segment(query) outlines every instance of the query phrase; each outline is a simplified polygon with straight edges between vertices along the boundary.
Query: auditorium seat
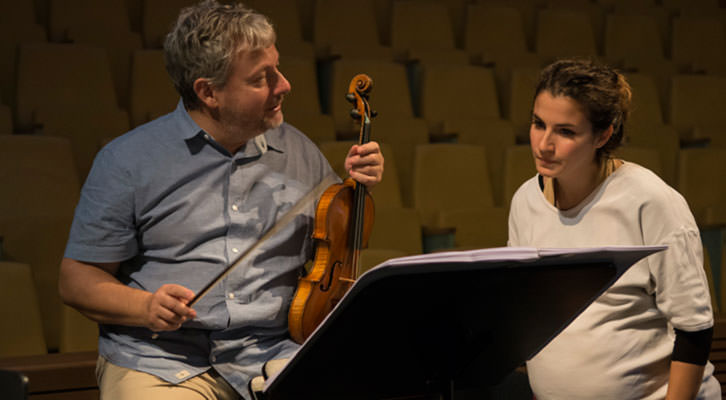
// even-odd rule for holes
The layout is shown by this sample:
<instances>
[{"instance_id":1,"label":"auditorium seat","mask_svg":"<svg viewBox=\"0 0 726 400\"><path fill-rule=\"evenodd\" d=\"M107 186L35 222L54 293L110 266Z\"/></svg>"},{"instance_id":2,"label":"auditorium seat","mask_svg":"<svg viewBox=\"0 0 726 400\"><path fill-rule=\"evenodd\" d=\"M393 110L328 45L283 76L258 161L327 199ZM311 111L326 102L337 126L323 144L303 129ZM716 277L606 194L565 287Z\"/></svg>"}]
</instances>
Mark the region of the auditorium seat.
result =
<instances>
[{"instance_id":1,"label":"auditorium seat","mask_svg":"<svg viewBox=\"0 0 726 400\"><path fill-rule=\"evenodd\" d=\"M372 0L316 0L315 5L313 40L319 57L343 57L347 59L355 58L370 59L378 59L391 62L394 58L392 49L381 45L373 4Z\"/></svg>"},{"instance_id":2,"label":"auditorium seat","mask_svg":"<svg viewBox=\"0 0 726 400\"><path fill-rule=\"evenodd\" d=\"M264 0L248 0L244 4L268 17L274 26L278 42L293 44L303 42L301 19L297 0L278 0L274 1Z\"/></svg>"},{"instance_id":3,"label":"auditorium seat","mask_svg":"<svg viewBox=\"0 0 726 400\"><path fill-rule=\"evenodd\" d=\"M720 6L719 0L662 0L661 2L663 7L670 12L675 15L682 13L685 10L697 8L698 9L703 9L712 10L714 13L719 11L718 10Z\"/></svg>"},{"instance_id":4,"label":"auditorium seat","mask_svg":"<svg viewBox=\"0 0 726 400\"><path fill-rule=\"evenodd\" d=\"M385 156L385 166L386 174L381 182L372 190L371 195L377 207L402 207L400 186L396 169L395 155L387 144L380 144L381 150ZM350 177L345 169L344 162L350 148L357 141L329 141L319 143L320 151L326 158L335 172L343 179Z\"/></svg>"},{"instance_id":5,"label":"auditorium seat","mask_svg":"<svg viewBox=\"0 0 726 400\"><path fill-rule=\"evenodd\" d=\"M12 23L26 24L37 23L36 7L38 2L30 1L0 0L0 8L2 8L3 12L0 16L0 23L5 24L14 24Z\"/></svg>"},{"instance_id":6,"label":"auditorium seat","mask_svg":"<svg viewBox=\"0 0 726 400\"><path fill-rule=\"evenodd\" d=\"M59 351L63 353L92 351L96 351L98 347L98 325L86 317L76 310L66 305L62 305L61 310L61 319L60 342Z\"/></svg>"},{"instance_id":7,"label":"auditorium seat","mask_svg":"<svg viewBox=\"0 0 726 400\"><path fill-rule=\"evenodd\" d=\"M124 0L127 8L127 14L129 19L129 23L130 29L134 32L142 32L142 12L143 4L145 0Z\"/></svg>"},{"instance_id":8,"label":"auditorium seat","mask_svg":"<svg viewBox=\"0 0 726 400\"><path fill-rule=\"evenodd\" d=\"M485 147L492 190L495 205L501 206L503 179L504 156L506 148L515 144L516 140L514 128L510 121L501 119L459 119L445 122L444 127L445 132L456 134L458 143L465 144L483 145Z\"/></svg>"},{"instance_id":9,"label":"auditorium seat","mask_svg":"<svg viewBox=\"0 0 726 400\"><path fill-rule=\"evenodd\" d=\"M613 156L642 166L650 170L660 177L665 180L659 152L656 149L644 147L640 147L627 144L615 150Z\"/></svg>"},{"instance_id":10,"label":"auditorium seat","mask_svg":"<svg viewBox=\"0 0 726 400\"><path fill-rule=\"evenodd\" d=\"M335 125L331 116L325 114L303 113L296 113L290 114L286 112L283 104L283 110L284 120L303 132L310 140L317 144L328 141L336 141Z\"/></svg>"},{"instance_id":11,"label":"auditorium seat","mask_svg":"<svg viewBox=\"0 0 726 400\"><path fill-rule=\"evenodd\" d=\"M657 151L659 155L662 174L663 179L671 186L676 186L676 181L678 154L680 147L680 139L677 132L673 126L655 123L653 124L642 124L635 126L626 126L624 142L628 145L653 149Z\"/></svg>"},{"instance_id":12,"label":"auditorium seat","mask_svg":"<svg viewBox=\"0 0 726 400\"><path fill-rule=\"evenodd\" d=\"M277 36L276 45L282 56L292 56L313 59L315 56L315 51L311 42L304 40L302 31L300 9L298 0L279 0L275 1L263 0L246 1L244 4L267 16L273 24Z\"/></svg>"},{"instance_id":13,"label":"auditorium seat","mask_svg":"<svg viewBox=\"0 0 726 400\"><path fill-rule=\"evenodd\" d=\"M7 357L45 354L47 350L43 334L43 323L39 308L35 287L30 266L24 263L5 261L0 261L0 316L3 322L3 329L0 329L0 357Z\"/></svg>"},{"instance_id":14,"label":"auditorium seat","mask_svg":"<svg viewBox=\"0 0 726 400\"><path fill-rule=\"evenodd\" d=\"M426 124L422 119L414 118L387 118L383 116L375 119L372 126L372 139L390 146L395 155L403 205L407 207L412 207L413 203L412 194L414 155L416 146L420 144L425 144L429 142L429 136ZM385 168L384 179L386 179L390 173L386 164ZM385 153L383 157L388 157Z\"/></svg>"},{"instance_id":15,"label":"auditorium seat","mask_svg":"<svg viewBox=\"0 0 726 400\"><path fill-rule=\"evenodd\" d=\"M391 46L397 56L419 52L429 55L433 52L442 51L446 54L456 53L456 45L452 23L445 3L431 0L395 0L393 4L391 27Z\"/></svg>"},{"instance_id":16,"label":"auditorium seat","mask_svg":"<svg viewBox=\"0 0 726 400\"><path fill-rule=\"evenodd\" d=\"M716 59L726 63L726 35L723 22L715 16L678 16L673 18L673 31L671 57L680 68L689 68L696 71L702 70L704 65L710 65Z\"/></svg>"},{"instance_id":17,"label":"auditorium seat","mask_svg":"<svg viewBox=\"0 0 726 400\"><path fill-rule=\"evenodd\" d=\"M373 87L370 94L370 105L372 110L378 112L379 116L375 120L386 118L413 118L412 102L405 67L399 63L379 61L341 59L334 62L332 66L331 81L327 92L321 93L328 100L323 102L329 105L329 114L333 116L338 134L344 137L358 136L358 124L350 117L350 111L354 106L347 101L345 95L348 91L351 80L360 73L366 73L373 81Z\"/></svg>"},{"instance_id":18,"label":"auditorium seat","mask_svg":"<svg viewBox=\"0 0 726 400\"><path fill-rule=\"evenodd\" d=\"M77 109L68 110L52 110L43 113L41 118L44 122L42 135L62 137L70 139L76 168L80 182L84 182L97 153L107 139L119 136L129 130L129 116L127 112L119 109L105 110L100 110L96 112L89 112Z\"/></svg>"},{"instance_id":19,"label":"auditorium seat","mask_svg":"<svg viewBox=\"0 0 726 400\"><path fill-rule=\"evenodd\" d=\"M722 115L726 107L726 97L722 94L726 93L726 77L703 75L681 75L672 76L670 98L670 122L677 130L682 138L687 138L693 135L693 129L699 126L723 126Z\"/></svg>"},{"instance_id":20,"label":"auditorium seat","mask_svg":"<svg viewBox=\"0 0 726 400\"><path fill-rule=\"evenodd\" d=\"M107 53L119 105L125 107L128 102L130 79L130 68L133 52L142 48L141 36L137 33L128 31L113 31L105 30L98 33L96 30L86 27L73 30L70 34L70 40L74 43L86 44L103 48Z\"/></svg>"},{"instance_id":21,"label":"auditorium seat","mask_svg":"<svg viewBox=\"0 0 726 400\"><path fill-rule=\"evenodd\" d=\"M5 61L0 63L0 97L4 103L14 109L16 105L16 98L17 76L18 71L17 64L17 55L19 46L27 43L41 43L46 42L46 33L44 28L40 25L18 17L17 19L3 19L0 25L0 58ZM0 15L5 15L9 18L9 14L0 13ZM31 3L29 2L13 2L16 3Z\"/></svg>"},{"instance_id":22,"label":"auditorium seat","mask_svg":"<svg viewBox=\"0 0 726 400\"><path fill-rule=\"evenodd\" d=\"M714 278L715 278L712 267L711 258L708 251L704 245L703 252L704 268L708 283L710 297L711 299L711 303L714 315L718 315L720 312L720 305L718 299L718 295Z\"/></svg>"},{"instance_id":23,"label":"auditorium seat","mask_svg":"<svg viewBox=\"0 0 726 400\"><path fill-rule=\"evenodd\" d=\"M521 185L529 179L536 175L537 171L535 166L531 148L529 145L517 145L508 147L505 154L505 163L503 171L504 175L504 189L503 191L504 195L502 203L505 208L509 208L514 194Z\"/></svg>"},{"instance_id":24,"label":"auditorium seat","mask_svg":"<svg viewBox=\"0 0 726 400\"><path fill-rule=\"evenodd\" d=\"M469 4L467 10L465 42L465 48L470 54L483 53L526 53L528 49L521 13L515 7L508 7L489 6L485 4Z\"/></svg>"},{"instance_id":25,"label":"auditorium seat","mask_svg":"<svg viewBox=\"0 0 726 400\"><path fill-rule=\"evenodd\" d=\"M166 71L162 50L139 50L134 52L132 62L130 84L130 100L129 107L131 119L131 126L134 127L150 121L175 109L180 97L176 91L170 78Z\"/></svg>"},{"instance_id":26,"label":"auditorium seat","mask_svg":"<svg viewBox=\"0 0 726 400\"><path fill-rule=\"evenodd\" d=\"M522 68L538 71L545 65L540 57L534 52L518 53L506 53L492 54L491 58L484 57L481 61L484 66L492 66L497 86L500 108L502 116L506 118L510 116L511 95L512 75L513 71Z\"/></svg>"},{"instance_id":27,"label":"auditorium seat","mask_svg":"<svg viewBox=\"0 0 726 400\"><path fill-rule=\"evenodd\" d=\"M477 208L441 211L438 216L437 226L444 228L455 228L454 238L455 248L459 250L464 250L497 247L502 247L507 245L508 232L507 213L507 208L503 207L481 207Z\"/></svg>"},{"instance_id":28,"label":"auditorium seat","mask_svg":"<svg viewBox=\"0 0 726 400\"><path fill-rule=\"evenodd\" d=\"M71 37L72 32L80 28L91 28L101 35L105 29L113 32L130 32L128 13L125 0L106 0L102 2L94 0L48 0L49 7L48 34L50 41L60 43L68 41Z\"/></svg>"},{"instance_id":29,"label":"auditorium seat","mask_svg":"<svg viewBox=\"0 0 726 400\"><path fill-rule=\"evenodd\" d=\"M513 7L517 9L521 15L528 49L534 49L537 13L541 5L541 0L477 0L475 3L487 6L502 7Z\"/></svg>"},{"instance_id":30,"label":"auditorium seat","mask_svg":"<svg viewBox=\"0 0 726 400\"><path fill-rule=\"evenodd\" d=\"M625 77L632 89L632 103L631 112L626 123L628 126L632 126L636 128L641 125L658 124L662 124L664 121L662 110L661 97L655 80L652 75L644 73L625 73Z\"/></svg>"},{"instance_id":31,"label":"auditorium seat","mask_svg":"<svg viewBox=\"0 0 726 400\"><path fill-rule=\"evenodd\" d=\"M0 234L3 238L4 259L30 264L33 269L33 278L37 289L46 343L50 349L58 349L60 322L60 300L57 289L59 264L62 257L74 211L79 195L79 183L73 160L70 141L64 138L35 135L0 135L0 186L13 195L0 196Z\"/></svg>"},{"instance_id":32,"label":"auditorium seat","mask_svg":"<svg viewBox=\"0 0 726 400\"><path fill-rule=\"evenodd\" d=\"M282 54L279 68L290 84L292 89L284 98L283 111L286 119L294 116L311 115L320 115L322 111L320 102L319 91L315 60L288 56Z\"/></svg>"},{"instance_id":33,"label":"auditorium seat","mask_svg":"<svg viewBox=\"0 0 726 400\"><path fill-rule=\"evenodd\" d=\"M722 149L700 148L687 148L681 150L679 154L678 187L679 192L685 197L700 227L705 228L726 225L726 188L723 184L726 180L726 150Z\"/></svg>"},{"instance_id":34,"label":"auditorium seat","mask_svg":"<svg viewBox=\"0 0 726 400\"><path fill-rule=\"evenodd\" d=\"M394 207L384 204L380 204L376 203L375 216L375 220L369 241L369 248L374 249L386 249L399 251L406 255L422 254L422 240L421 221L419 213L413 208Z\"/></svg>"},{"instance_id":35,"label":"auditorium seat","mask_svg":"<svg viewBox=\"0 0 726 400\"><path fill-rule=\"evenodd\" d=\"M36 43L21 45L19 53L18 66L16 116L16 128L29 130L41 128L43 123L42 116L56 110L81 110L88 113L103 112L110 110L119 110L107 54L103 49L81 44L66 44Z\"/></svg>"},{"instance_id":36,"label":"auditorium seat","mask_svg":"<svg viewBox=\"0 0 726 400\"><path fill-rule=\"evenodd\" d=\"M142 42L140 34L131 31L125 0L115 0L103 2L92 0L50 0L49 13L49 36L51 41L61 43L79 43L92 45L100 47L107 51L118 100L118 104L125 105L128 100L129 72L131 55L133 51L142 47Z\"/></svg>"},{"instance_id":37,"label":"auditorium seat","mask_svg":"<svg viewBox=\"0 0 726 400\"><path fill-rule=\"evenodd\" d=\"M476 145L450 144L421 144L416 147L414 167L413 193L414 207L420 213L423 227L437 227L439 212L466 209L492 207L494 203L489 176L485 147Z\"/></svg>"},{"instance_id":38,"label":"auditorium seat","mask_svg":"<svg viewBox=\"0 0 726 400\"><path fill-rule=\"evenodd\" d=\"M175 23L181 9L198 2L194 0L144 0L142 12L142 36L145 48L150 49L158 49L163 47L164 38L169 32Z\"/></svg>"},{"instance_id":39,"label":"auditorium seat","mask_svg":"<svg viewBox=\"0 0 726 400\"><path fill-rule=\"evenodd\" d=\"M586 15L592 28L592 32L595 40L596 50L602 48L604 37L604 33L606 21L606 11L598 4L591 1L573 0L545 0L546 9L580 13Z\"/></svg>"},{"instance_id":40,"label":"auditorium seat","mask_svg":"<svg viewBox=\"0 0 726 400\"><path fill-rule=\"evenodd\" d=\"M525 67L520 67L512 70L511 77L509 101L509 113L508 117L514 127L516 137L521 141L529 141L529 130L532 119L532 110L534 99L534 95L540 71L539 68Z\"/></svg>"},{"instance_id":41,"label":"auditorium seat","mask_svg":"<svg viewBox=\"0 0 726 400\"><path fill-rule=\"evenodd\" d=\"M693 140L697 142L706 141L709 147L713 147L717 148L726 149L726 128L721 124L708 124L710 125L695 126L693 133Z\"/></svg>"},{"instance_id":42,"label":"auditorium seat","mask_svg":"<svg viewBox=\"0 0 726 400\"><path fill-rule=\"evenodd\" d=\"M593 29L590 18L586 13L573 11L554 9L544 9L539 11L537 19L537 29L535 39L535 51L546 60L552 61L556 58L578 56L582 57L591 56L596 56L598 52Z\"/></svg>"},{"instance_id":43,"label":"auditorium seat","mask_svg":"<svg viewBox=\"0 0 726 400\"><path fill-rule=\"evenodd\" d=\"M0 135L11 134L13 133L12 111L9 106L4 104L0 104Z\"/></svg>"},{"instance_id":44,"label":"auditorium seat","mask_svg":"<svg viewBox=\"0 0 726 400\"><path fill-rule=\"evenodd\" d=\"M426 65L423 71L420 105L421 117L427 121L430 132L436 133L442 131L444 121L450 121L458 119L471 119L500 118L499 100L492 69L475 66L455 65L441 65Z\"/></svg>"},{"instance_id":45,"label":"auditorium seat","mask_svg":"<svg viewBox=\"0 0 726 400\"><path fill-rule=\"evenodd\" d=\"M656 23L660 37L663 43L665 53L665 57L670 58L670 40L672 33L671 21L672 17L668 10L661 6L654 4L654 1L643 0L637 1L621 0L614 3L611 15L641 16L647 16L654 19Z\"/></svg>"},{"instance_id":46,"label":"auditorium seat","mask_svg":"<svg viewBox=\"0 0 726 400\"><path fill-rule=\"evenodd\" d=\"M648 15L625 15L609 14L607 18L604 42L604 54L607 60L614 63L627 59L638 59L647 58L656 61L665 61L664 40L661 36L655 17Z\"/></svg>"}]
</instances>

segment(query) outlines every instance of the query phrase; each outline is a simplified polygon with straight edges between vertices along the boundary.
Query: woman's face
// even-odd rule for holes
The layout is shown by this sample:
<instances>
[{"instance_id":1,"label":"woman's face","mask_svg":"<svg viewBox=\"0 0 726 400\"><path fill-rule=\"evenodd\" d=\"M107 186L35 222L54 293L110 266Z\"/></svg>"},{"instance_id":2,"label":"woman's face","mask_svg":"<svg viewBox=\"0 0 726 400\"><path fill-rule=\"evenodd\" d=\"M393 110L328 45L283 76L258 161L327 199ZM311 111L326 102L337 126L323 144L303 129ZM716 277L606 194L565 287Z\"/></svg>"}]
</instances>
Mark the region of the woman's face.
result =
<instances>
[{"instance_id":1,"label":"woman's face","mask_svg":"<svg viewBox=\"0 0 726 400\"><path fill-rule=\"evenodd\" d=\"M593 176L593 171L598 168L596 156L597 149L605 144L609 135L594 135L592 126L579 103L567 96L553 96L549 91L542 91L536 98L534 103L530 136L531 146L537 171L544 176L558 179L561 184L575 181L572 179L588 179Z\"/></svg>"}]
</instances>

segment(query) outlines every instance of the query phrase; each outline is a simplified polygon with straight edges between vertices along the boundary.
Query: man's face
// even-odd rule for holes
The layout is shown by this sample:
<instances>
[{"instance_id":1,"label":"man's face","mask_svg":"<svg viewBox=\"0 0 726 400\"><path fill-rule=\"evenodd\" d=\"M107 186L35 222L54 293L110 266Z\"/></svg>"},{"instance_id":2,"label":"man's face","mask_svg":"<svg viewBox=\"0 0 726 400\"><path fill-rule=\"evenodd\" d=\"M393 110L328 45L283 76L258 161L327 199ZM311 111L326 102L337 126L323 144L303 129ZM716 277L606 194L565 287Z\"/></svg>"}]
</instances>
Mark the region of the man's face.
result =
<instances>
[{"instance_id":1,"label":"man's face","mask_svg":"<svg viewBox=\"0 0 726 400\"><path fill-rule=\"evenodd\" d=\"M224 87L214 89L219 105L219 119L230 133L245 136L246 140L262 133L269 129L279 126L283 121L281 106L285 94L289 92L291 88L289 83L278 69L278 52L274 45L267 48L253 51L242 51L237 53L231 65L230 74Z\"/></svg>"}]
</instances>

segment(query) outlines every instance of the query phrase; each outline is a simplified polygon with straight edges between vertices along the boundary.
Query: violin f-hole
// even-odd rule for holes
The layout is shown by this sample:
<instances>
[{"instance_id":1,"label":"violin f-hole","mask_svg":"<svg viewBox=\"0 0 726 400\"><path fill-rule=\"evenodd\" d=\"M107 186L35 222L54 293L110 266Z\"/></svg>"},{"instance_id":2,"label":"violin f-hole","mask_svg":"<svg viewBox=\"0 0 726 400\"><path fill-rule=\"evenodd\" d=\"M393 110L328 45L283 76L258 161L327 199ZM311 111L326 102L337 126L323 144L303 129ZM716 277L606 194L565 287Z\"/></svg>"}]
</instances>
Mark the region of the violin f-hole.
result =
<instances>
[{"instance_id":1,"label":"violin f-hole","mask_svg":"<svg viewBox=\"0 0 726 400\"><path fill-rule=\"evenodd\" d=\"M320 289L323 293L327 291L331 288L336 267L340 268L343 264L339 261L336 261L332 266L330 269L330 272L328 277L327 282L328 283L324 282L320 285Z\"/></svg>"}]
</instances>

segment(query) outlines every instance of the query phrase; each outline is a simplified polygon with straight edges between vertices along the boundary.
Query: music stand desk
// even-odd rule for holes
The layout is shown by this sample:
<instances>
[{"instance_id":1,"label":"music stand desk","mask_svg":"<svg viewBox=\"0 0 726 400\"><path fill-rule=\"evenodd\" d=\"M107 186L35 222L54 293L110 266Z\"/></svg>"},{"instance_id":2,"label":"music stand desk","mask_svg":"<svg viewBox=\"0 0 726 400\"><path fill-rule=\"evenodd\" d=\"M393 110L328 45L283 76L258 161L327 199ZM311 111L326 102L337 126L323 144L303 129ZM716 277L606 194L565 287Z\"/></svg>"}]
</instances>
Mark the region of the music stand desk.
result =
<instances>
[{"instance_id":1,"label":"music stand desk","mask_svg":"<svg viewBox=\"0 0 726 400\"><path fill-rule=\"evenodd\" d=\"M665 247L635 247L564 250L552 249L522 249L534 252L532 258L508 259L511 255L478 259L474 256L486 251L447 253L455 256L428 255L391 260L363 274L342 300L279 373L268 380L262 397L266 400L297 399L386 399L441 393L446 398L453 397L453 389L493 386L535 354L639 259Z\"/></svg>"}]
</instances>

